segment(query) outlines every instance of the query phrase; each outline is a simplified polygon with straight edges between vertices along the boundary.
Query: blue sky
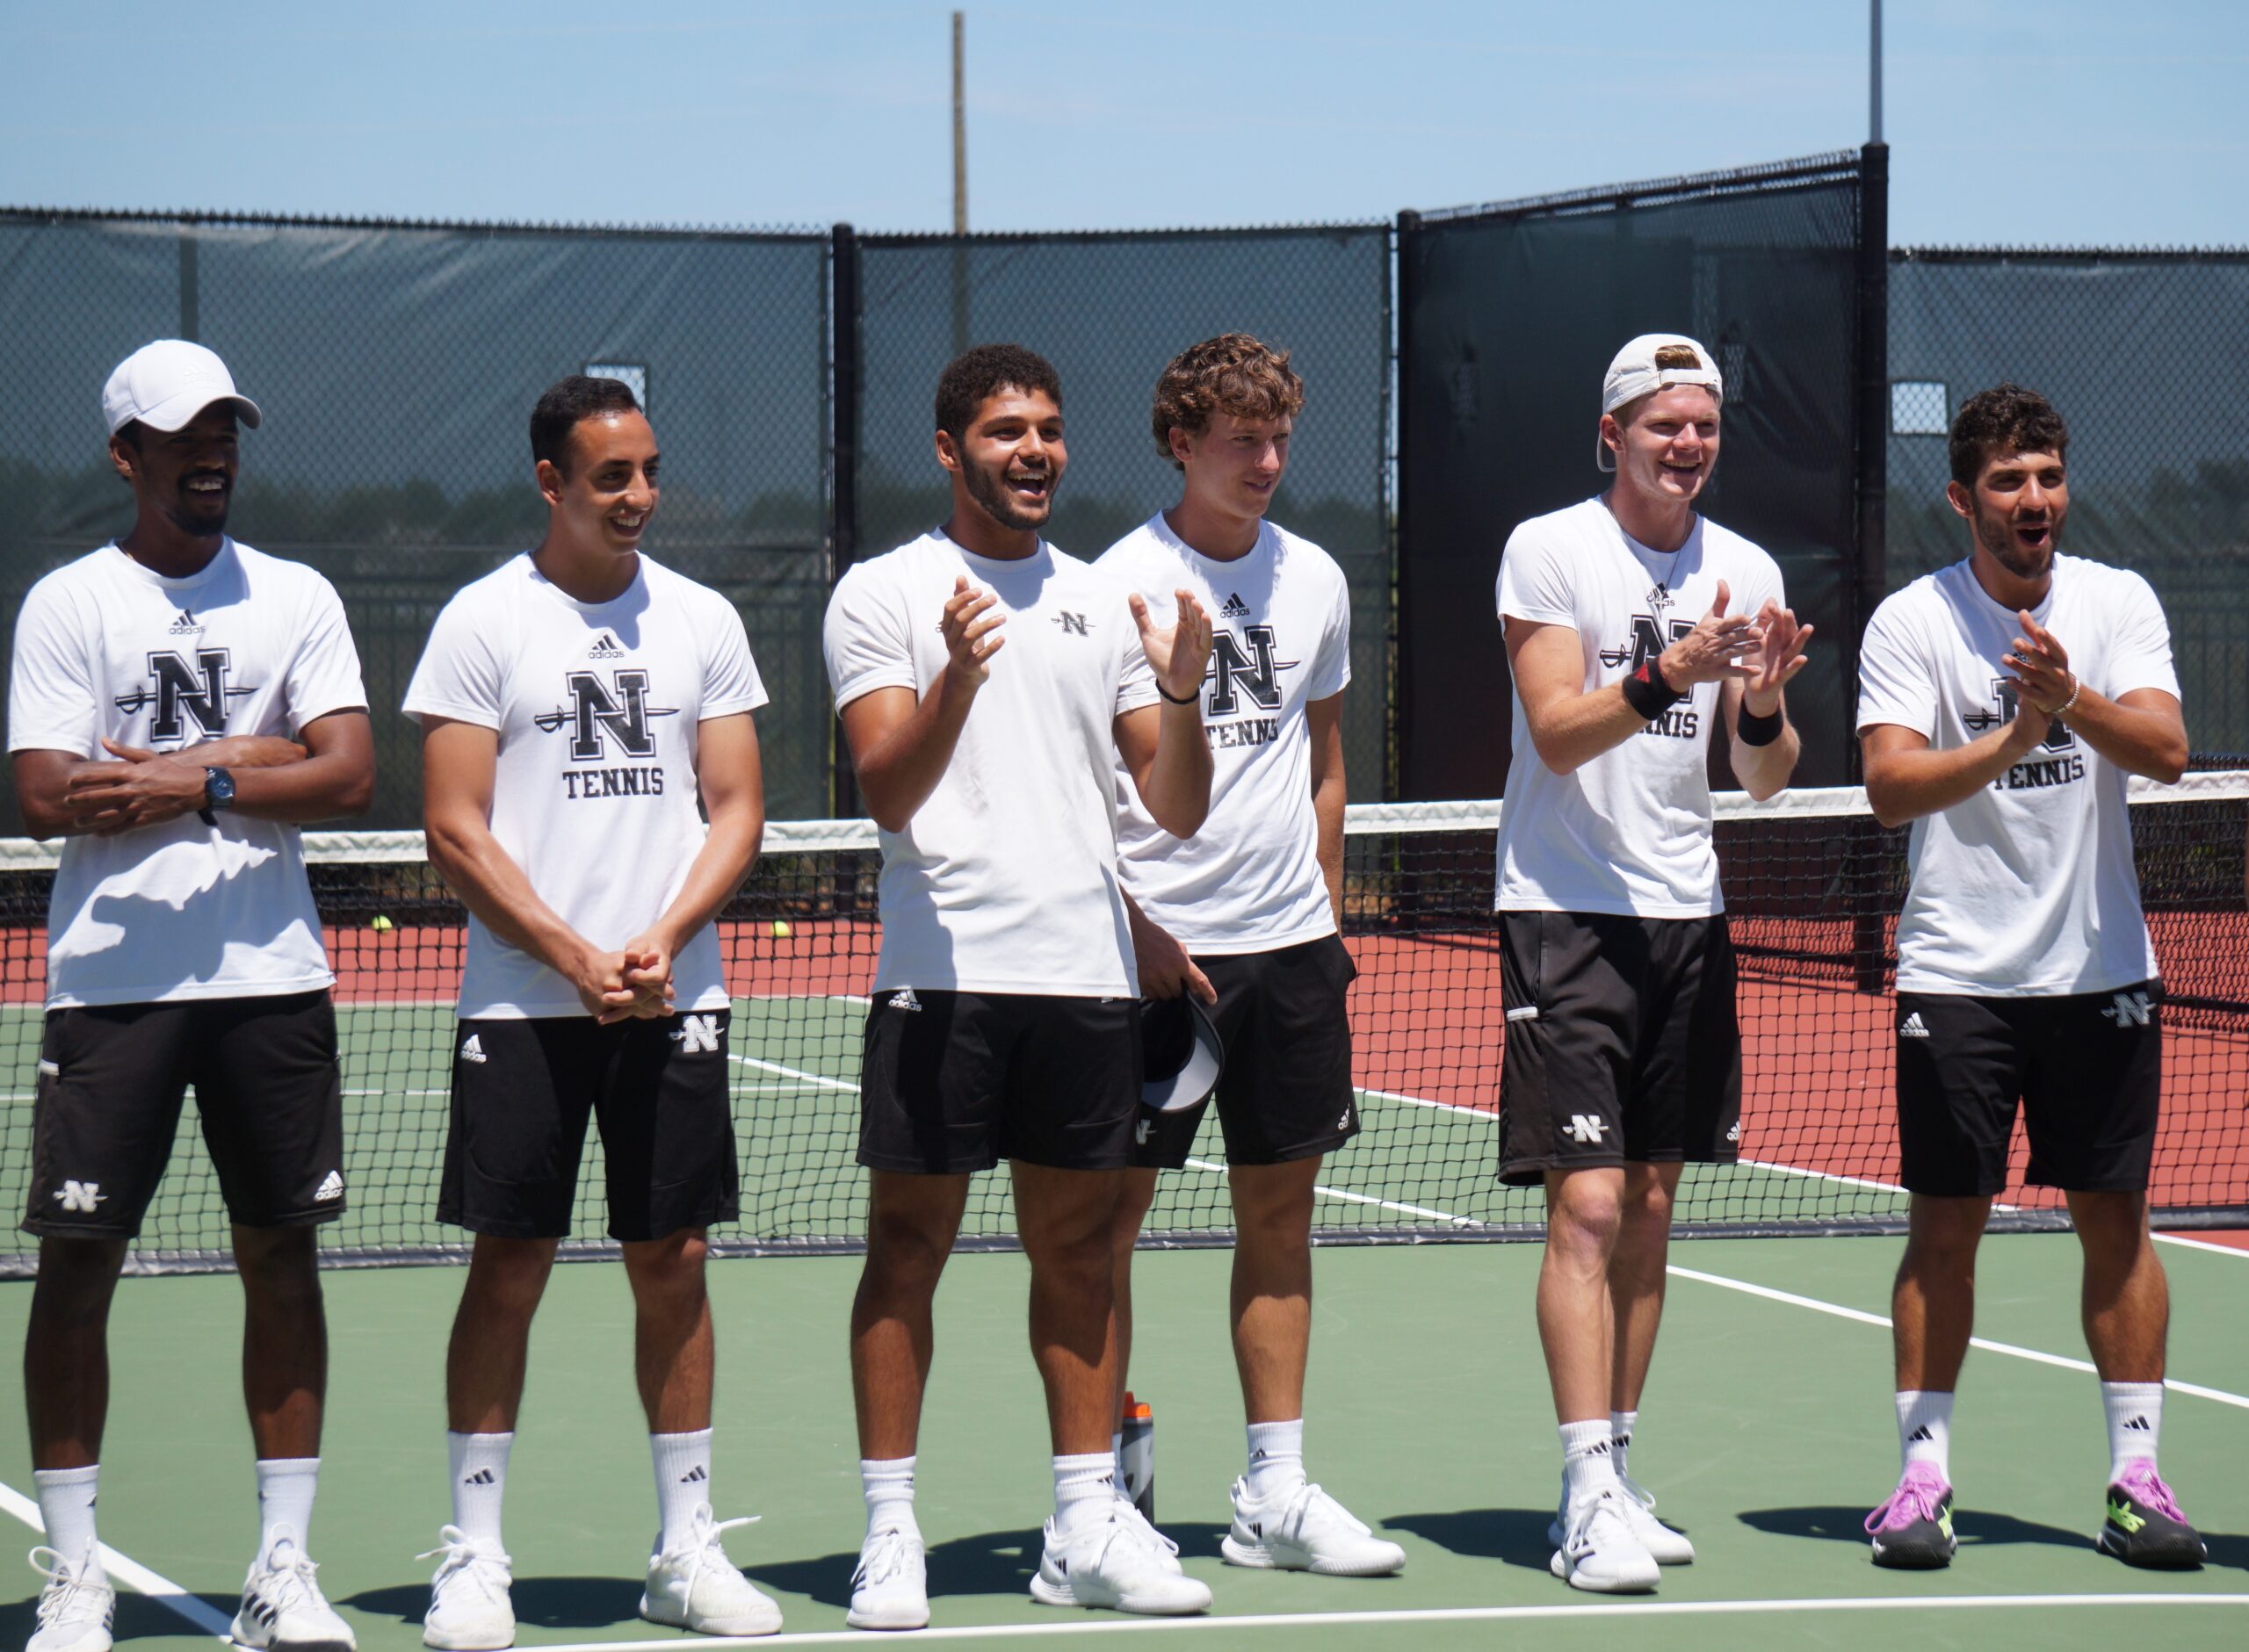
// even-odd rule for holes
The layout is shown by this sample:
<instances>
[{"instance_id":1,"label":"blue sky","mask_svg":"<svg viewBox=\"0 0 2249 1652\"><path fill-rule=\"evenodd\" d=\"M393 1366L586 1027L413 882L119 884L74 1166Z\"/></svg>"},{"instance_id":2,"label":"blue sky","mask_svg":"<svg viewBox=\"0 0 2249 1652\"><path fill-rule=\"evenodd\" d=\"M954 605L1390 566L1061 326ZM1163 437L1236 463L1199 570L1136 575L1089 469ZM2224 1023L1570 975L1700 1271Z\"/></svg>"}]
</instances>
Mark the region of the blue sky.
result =
<instances>
[{"instance_id":1,"label":"blue sky","mask_svg":"<svg viewBox=\"0 0 2249 1652\"><path fill-rule=\"evenodd\" d=\"M11 69L0 120L0 203L79 207L212 208L358 215L938 228L949 224L948 6L907 0L720 4L710 0L296 4L73 5L0 0L0 57ZM1703 0L1694 5L1301 3L1229 7L1175 0L1005 6L968 0L972 224L978 228L1209 225L1361 218L1796 155L1859 143L1866 125L1864 0ZM2237 119L2248 57L2237 2L1889 0L1888 135L1892 144L1894 243L2208 244L2249 242L2249 133Z\"/></svg>"}]
</instances>

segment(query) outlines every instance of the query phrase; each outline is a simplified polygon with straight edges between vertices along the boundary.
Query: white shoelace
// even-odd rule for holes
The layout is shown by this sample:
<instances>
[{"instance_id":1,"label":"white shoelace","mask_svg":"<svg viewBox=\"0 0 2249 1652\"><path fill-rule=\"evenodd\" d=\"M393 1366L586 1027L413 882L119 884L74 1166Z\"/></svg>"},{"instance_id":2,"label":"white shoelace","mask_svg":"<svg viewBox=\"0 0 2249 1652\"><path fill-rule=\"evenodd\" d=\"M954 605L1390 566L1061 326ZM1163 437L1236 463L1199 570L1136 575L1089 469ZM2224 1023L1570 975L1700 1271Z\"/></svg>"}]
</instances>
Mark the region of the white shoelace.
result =
<instances>
[{"instance_id":1,"label":"white shoelace","mask_svg":"<svg viewBox=\"0 0 2249 1652\"><path fill-rule=\"evenodd\" d=\"M902 1531L892 1526L869 1537L852 1579L852 1588L879 1588L905 1572L912 1542Z\"/></svg>"},{"instance_id":2,"label":"white shoelace","mask_svg":"<svg viewBox=\"0 0 2249 1652\"><path fill-rule=\"evenodd\" d=\"M270 1594L277 1612L284 1612L315 1601L326 1606L316 1583L317 1564L310 1560L291 1537L277 1538L263 1557L264 1562L250 1587Z\"/></svg>"},{"instance_id":3,"label":"white shoelace","mask_svg":"<svg viewBox=\"0 0 2249 1652\"><path fill-rule=\"evenodd\" d=\"M1594 1552L1595 1547L1591 1540L1591 1528L1595 1519L1605 1514L1615 1519L1628 1539L1631 1534L1620 1508L1611 1506L1611 1499L1619 1496L1616 1491L1604 1490L1571 1511L1572 1515L1566 1526L1564 1548L1573 1557Z\"/></svg>"},{"instance_id":4,"label":"white shoelace","mask_svg":"<svg viewBox=\"0 0 2249 1652\"><path fill-rule=\"evenodd\" d=\"M724 1521L713 1521L707 1508L699 1505L686 1543L657 1557L659 1564L673 1563L684 1555L688 1560L684 1588L685 1598L692 1601L696 1587L705 1569L715 1566L739 1578L739 1570L724 1552L721 1539L726 1532L758 1522L762 1516L740 1517Z\"/></svg>"},{"instance_id":5,"label":"white shoelace","mask_svg":"<svg viewBox=\"0 0 2249 1652\"><path fill-rule=\"evenodd\" d=\"M1359 1536L1370 1536L1370 1528L1347 1511L1316 1482L1305 1482L1299 1486L1285 1504L1279 1525L1283 1531L1294 1533L1301 1539L1308 1526L1316 1519L1340 1526Z\"/></svg>"},{"instance_id":6,"label":"white shoelace","mask_svg":"<svg viewBox=\"0 0 2249 1652\"><path fill-rule=\"evenodd\" d=\"M511 1558L503 1551L487 1547L449 1524L440 1528L440 1547L416 1556L417 1560L440 1559L440 1564L433 1583L433 1591L445 1590L452 1579L466 1572L488 1598L496 1598L495 1585L503 1593L511 1579ZM490 1574L496 1570L499 1575L496 1579Z\"/></svg>"},{"instance_id":7,"label":"white shoelace","mask_svg":"<svg viewBox=\"0 0 2249 1652\"><path fill-rule=\"evenodd\" d=\"M60 1552L43 1545L31 1549L28 1557L31 1565L48 1580L36 1607L37 1622L43 1630L59 1622L90 1621L105 1616L109 1605L103 1597L114 1595L106 1584L94 1584L83 1581L79 1570L72 1569Z\"/></svg>"}]
</instances>

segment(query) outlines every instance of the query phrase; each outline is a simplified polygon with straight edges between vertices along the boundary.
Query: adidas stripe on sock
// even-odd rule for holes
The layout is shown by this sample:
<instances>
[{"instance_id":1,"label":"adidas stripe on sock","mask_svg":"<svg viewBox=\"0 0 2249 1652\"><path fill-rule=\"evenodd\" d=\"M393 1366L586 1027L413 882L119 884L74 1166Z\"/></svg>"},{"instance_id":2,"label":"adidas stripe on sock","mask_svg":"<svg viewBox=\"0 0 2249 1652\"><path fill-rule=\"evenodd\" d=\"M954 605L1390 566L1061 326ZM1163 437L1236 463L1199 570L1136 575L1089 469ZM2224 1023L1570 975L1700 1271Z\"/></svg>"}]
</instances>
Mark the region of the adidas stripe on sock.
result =
<instances>
[{"instance_id":1,"label":"adidas stripe on sock","mask_svg":"<svg viewBox=\"0 0 2249 1652\"><path fill-rule=\"evenodd\" d=\"M1953 1392L1933 1390L1899 1390L1893 1395L1901 1453L1901 1469L1920 1461L1931 1463L1949 1484L1949 1432L1954 1398Z\"/></svg>"},{"instance_id":2,"label":"adidas stripe on sock","mask_svg":"<svg viewBox=\"0 0 2249 1652\"><path fill-rule=\"evenodd\" d=\"M1054 1530L1064 1535L1085 1522L1108 1518L1117 1496L1116 1460L1110 1453L1099 1452L1079 1454L1057 1454L1052 1459L1055 1497Z\"/></svg>"},{"instance_id":3,"label":"adidas stripe on sock","mask_svg":"<svg viewBox=\"0 0 2249 1652\"><path fill-rule=\"evenodd\" d=\"M468 1433L448 1431L447 1442L452 1475L452 1522L465 1535L481 1545L502 1549L502 1514L505 1479L513 1437L512 1432Z\"/></svg>"},{"instance_id":4,"label":"adidas stripe on sock","mask_svg":"<svg viewBox=\"0 0 2249 1652\"><path fill-rule=\"evenodd\" d=\"M2111 1456L2110 1482L2119 1480L2125 1466L2132 1461L2144 1459L2152 1464L2157 1459L2164 1392L2162 1382L2103 1382L2100 1384Z\"/></svg>"},{"instance_id":5,"label":"adidas stripe on sock","mask_svg":"<svg viewBox=\"0 0 2249 1652\"><path fill-rule=\"evenodd\" d=\"M920 1534L914 1511L915 1457L911 1455L890 1460L862 1460L859 1464L868 1518L868 1533L893 1529L917 1540Z\"/></svg>"},{"instance_id":6,"label":"adidas stripe on sock","mask_svg":"<svg viewBox=\"0 0 2249 1652\"><path fill-rule=\"evenodd\" d=\"M257 1480L260 1526L259 1553L262 1557L272 1541L278 1527L286 1527L301 1552L307 1547L308 1528L316 1493L320 1459L315 1456L298 1459L258 1459L255 1464Z\"/></svg>"},{"instance_id":7,"label":"adidas stripe on sock","mask_svg":"<svg viewBox=\"0 0 2249 1652\"><path fill-rule=\"evenodd\" d=\"M698 1431L649 1434L661 1522L660 1550L669 1554L690 1540L696 1509L710 1503L712 1430L706 1428Z\"/></svg>"},{"instance_id":8,"label":"adidas stripe on sock","mask_svg":"<svg viewBox=\"0 0 2249 1652\"><path fill-rule=\"evenodd\" d=\"M1606 1418L1566 1424L1558 1426L1564 1453L1563 1474L1565 1505L1572 1506L1617 1484L1610 1422Z\"/></svg>"},{"instance_id":9,"label":"adidas stripe on sock","mask_svg":"<svg viewBox=\"0 0 2249 1652\"><path fill-rule=\"evenodd\" d=\"M1304 1423L1299 1419L1247 1425L1247 1464L1245 1479L1249 1496L1258 1503L1292 1490L1306 1478L1303 1462Z\"/></svg>"}]
</instances>

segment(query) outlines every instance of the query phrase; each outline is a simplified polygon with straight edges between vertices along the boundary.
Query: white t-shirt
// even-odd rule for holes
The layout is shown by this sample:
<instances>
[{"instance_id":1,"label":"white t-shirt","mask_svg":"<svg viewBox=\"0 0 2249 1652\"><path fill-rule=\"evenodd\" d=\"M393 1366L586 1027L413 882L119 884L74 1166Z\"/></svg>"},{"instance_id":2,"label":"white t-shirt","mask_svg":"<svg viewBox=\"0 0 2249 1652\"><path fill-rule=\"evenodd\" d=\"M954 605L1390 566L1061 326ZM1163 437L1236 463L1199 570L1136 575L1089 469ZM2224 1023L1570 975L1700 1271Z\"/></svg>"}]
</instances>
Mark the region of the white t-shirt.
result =
<instances>
[{"instance_id":1,"label":"white t-shirt","mask_svg":"<svg viewBox=\"0 0 2249 1652\"><path fill-rule=\"evenodd\" d=\"M2005 997L2094 993L2156 977L2157 965L2143 913L2131 846L2125 775L2057 721L2042 747L1969 799L1912 823L1910 843L1911 885L1898 927L1898 991ZM1955 749L2013 718L2012 674L2000 661L2021 631L2014 612L1989 597L1967 559L1916 580L1878 607L1862 642L1858 729L1891 724L1927 735L1932 750ZM2032 615L2061 642L2082 685L2112 700L2140 688L2179 695L2166 622L2152 589L2139 574L2059 555L2047 598Z\"/></svg>"},{"instance_id":2,"label":"white t-shirt","mask_svg":"<svg viewBox=\"0 0 2249 1652\"><path fill-rule=\"evenodd\" d=\"M1681 918L1710 916L1724 910L1711 833L1706 750L1721 703L1721 684L1702 683L1638 733L1565 776L1554 774L1537 757L1519 694L1514 697L1512 754L1500 836L1496 908ZM1497 582L1500 616L1572 628L1580 638L1585 692L1618 682L1688 631L1710 610L1720 580L1729 587L1728 615L1755 614L1768 599L1785 602L1778 565L1759 546L1700 516L1677 552L1656 552L1628 537L1600 498L1521 523L1508 538Z\"/></svg>"},{"instance_id":3,"label":"white t-shirt","mask_svg":"<svg viewBox=\"0 0 2249 1652\"><path fill-rule=\"evenodd\" d=\"M1175 590L1189 588L1212 616L1215 642L1203 714L1214 767L1209 816L1190 840L1178 840L1155 825L1120 763L1117 770L1121 865L1125 887L1145 913L1195 953L1222 955L1270 950L1331 934L1336 928L1318 858L1318 828L1312 798L1306 703L1338 694L1349 681L1349 597L1343 572L1320 547L1268 523L1246 556L1225 561L1207 558L1183 544L1160 513L1113 545L1096 564L1145 596L1159 627L1175 623Z\"/></svg>"},{"instance_id":4,"label":"white t-shirt","mask_svg":"<svg viewBox=\"0 0 2249 1652\"><path fill-rule=\"evenodd\" d=\"M99 739L166 752L223 736L296 735L321 716L367 704L358 658L337 594L318 572L227 540L204 570L184 580L161 577L111 544L47 575L30 590L18 617L11 678L9 747L59 750L84 760L111 761ZM294 826L220 811L210 826L197 813L108 838L76 836L65 840L49 903L47 1007L282 995L326 988L333 982Z\"/></svg>"},{"instance_id":5,"label":"white t-shirt","mask_svg":"<svg viewBox=\"0 0 2249 1652\"><path fill-rule=\"evenodd\" d=\"M407 693L404 710L417 718L443 717L498 731L499 739L489 829L545 902L577 934L604 950L620 947L654 923L678 892L706 835L697 790L698 730L701 722L749 711L768 702L738 613L726 597L639 554L639 573L625 594L604 604L580 603L546 580L527 552L458 592L440 614ZM472 914L459 1004L460 1016L524 1019L582 1015L587 1012L568 978L495 934ZM682 1012L724 1008L728 1001L719 934L707 925L674 958L675 1006Z\"/></svg>"},{"instance_id":6,"label":"white t-shirt","mask_svg":"<svg viewBox=\"0 0 2249 1652\"><path fill-rule=\"evenodd\" d=\"M1123 584L1045 544L1021 561L982 559L936 530L850 569L839 582L825 617L823 647L838 709L886 686L927 694L948 664L941 617L960 576L996 597L1006 645L994 656L941 780L901 832L882 832L881 946L874 991L906 987L1073 997L1117 997L1138 992L1119 885L1113 789L1115 718L1158 699Z\"/></svg>"}]
</instances>

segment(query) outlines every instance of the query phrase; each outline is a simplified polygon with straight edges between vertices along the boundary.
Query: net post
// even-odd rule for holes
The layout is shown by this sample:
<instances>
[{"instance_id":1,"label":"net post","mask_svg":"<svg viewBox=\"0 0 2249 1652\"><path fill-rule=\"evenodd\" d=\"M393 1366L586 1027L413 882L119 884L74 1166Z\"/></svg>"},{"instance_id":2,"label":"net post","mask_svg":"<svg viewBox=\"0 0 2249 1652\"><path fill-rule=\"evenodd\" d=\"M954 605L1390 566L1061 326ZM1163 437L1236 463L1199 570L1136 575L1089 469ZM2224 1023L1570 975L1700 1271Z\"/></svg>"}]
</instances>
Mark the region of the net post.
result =
<instances>
[{"instance_id":1,"label":"net post","mask_svg":"<svg viewBox=\"0 0 2249 1652\"><path fill-rule=\"evenodd\" d=\"M862 301L860 249L855 228L847 222L834 225L831 234L830 374L833 389L830 404L828 575L830 592L857 558L859 531L857 505L861 385L860 325ZM850 754L838 719L831 724L830 787L833 814L839 819L857 816L861 807Z\"/></svg>"}]
</instances>

